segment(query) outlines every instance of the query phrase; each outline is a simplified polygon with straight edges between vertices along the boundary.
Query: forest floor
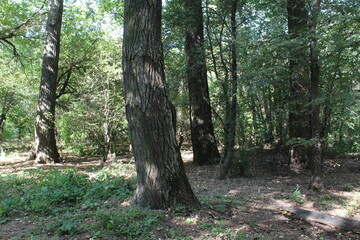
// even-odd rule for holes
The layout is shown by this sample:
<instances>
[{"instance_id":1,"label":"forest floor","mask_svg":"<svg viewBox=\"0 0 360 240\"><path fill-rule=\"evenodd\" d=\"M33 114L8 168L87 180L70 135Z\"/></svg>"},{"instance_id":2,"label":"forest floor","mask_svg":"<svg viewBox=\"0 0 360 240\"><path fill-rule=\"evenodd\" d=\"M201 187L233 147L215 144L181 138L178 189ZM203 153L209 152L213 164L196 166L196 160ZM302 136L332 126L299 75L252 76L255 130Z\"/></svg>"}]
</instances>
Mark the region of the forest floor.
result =
<instances>
[{"instance_id":1,"label":"forest floor","mask_svg":"<svg viewBox=\"0 0 360 240\"><path fill-rule=\"evenodd\" d=\"M191 152L183 152L183 157L190 182L195 193L202 203L201 209L193 210L177 208L166 211L161 211L157 225L151 230L152 234L150 239L284 239L360 239L360 232L347 231L315 222L307 222L289 217L283 210L289 207L295 207L327 213L338 216L347 217L360 221L360 163L359 154L342 158L326 159L324 179L326 190L320 193L308 191L307 187L310 177L309 173L301 174L290 174L285 167L280 167L285 158L280 154L269 152L258 153L251 157L248 176L241 178L229 178L225 180L214 180L216 166L195 166L191 164L192 156ZM35 214L19 214L9 215L6 220L0 221L0 239L131 239L144 239L135 235L130 237L107 234L82 231L71 234L57 234L53 231L47 232L42 227L52 221L50 216L39 219ZM128 158L119 158L114 162L109 162L101 169L98 158L74 157L64 157L64 164L52 164L35 166L23 156L0 157L0 176L23 173L35 168L41 168L45 170L51 168L61 169L74 168L78 172L82 172L90 175L102 169L110 171L118 168L127 169L117 174L129 177L135 176L133 162ZM113 206L127 206L126 202L119 203L114 200ZM91 217L81 220L91 224Z\"/></svg>"}]
</instances>

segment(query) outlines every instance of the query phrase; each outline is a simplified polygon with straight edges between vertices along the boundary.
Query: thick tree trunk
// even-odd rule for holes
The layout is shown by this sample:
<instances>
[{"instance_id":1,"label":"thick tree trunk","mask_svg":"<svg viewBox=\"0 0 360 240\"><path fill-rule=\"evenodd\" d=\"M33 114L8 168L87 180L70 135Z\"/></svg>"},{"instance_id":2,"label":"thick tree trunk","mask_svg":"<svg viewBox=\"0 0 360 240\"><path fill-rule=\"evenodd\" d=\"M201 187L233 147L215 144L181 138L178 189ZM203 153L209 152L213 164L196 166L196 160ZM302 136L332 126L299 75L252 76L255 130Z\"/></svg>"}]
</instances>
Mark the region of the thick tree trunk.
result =
<instances>
[{"instance_id":1,"label":"thick tree trunk","mask_svg":"<svg viewBox=\"0 0 360 240\"><path fill-rule=\"evenodd\" d=\"M289 155L290 159L289 164L292 169L296 171L300 171L308 165L311 152L309 146L303 142L311 138L310 119L310 109L309 105L310 99L310 86L308 56L308 43L304 35L308 32L307 18L308 18L307 10L305 4L305 0L288 0L287 4L288 20L288 28L290 39L295 43L291 46L289 63L290 77L290 90L289 113L289 138L295 142L290 147Z\"/></svg>"},{"instance_id":2,"label":"thick tree trunk","mask_svg":"<svg viewBox=\"0 0 360 240\"><path fill-rule=\"evenodd\" d=\"M311 73L311 105L312 109L311 116L311 129L312 139L315 141L312 147L312 153L310 161L310 165L312 172L312 179L309 188L315 190L322 191L324 187L322 181L322 148L323 144L320 138L320 121L319 117L320 113L320 106L318 100L320 96L319 90L320 80L319 52L317 48L317 39L316 34L317 20L320 9L320 0L314 0L313 5L311 17L311 24L310 28L311 32L310 47L310 59L311 63L310 67Z\"/></svg>"},{"instance_id":3,"label":"thick tree trunk","mask_svg":"<svg viewBox=\"0 0 360 240\"><path fill-rule=\"evenodd\" d=\"M201 0L185 0L184 3L187 14L186 23L186 36L185 49L187 57L187 73L189 94L191 114L191 136L194 159L193 158L193 163L197 165L202 165L213 164L220 156L216 143L213 126L208 85L204 44L203 21L203 15L202 11Z\"/></svg>"},{"instance_id":4,"label":"thick tree trunk","mask_svg":"<svg viewBox=\"0 0 360 240\"><path fill-rule=\"evenodd\" d=\"M137 174L137 188L134 198L134 203L140 206L155 209L164 209L179 204L199 206L199 202L193 193L185 173L184 167L176 141L172 119L170 103L168 99L163 64L163 52L161 42L161 0L125 0L123 63L123 68L125 88L126 113L129 126Z\"/></svg>"},{"instance_id":5,"label":"thick tree trunk","mask_svg":"<svg viewBox=\"0 0 360 240\"><path fill-rule=\"evenodd\" d=\"M237 27L236 16L239 0L232 0L231 11L231 34L232 38L231 51L231 87L232 91L231 94L231 103L229 111L230 114L229 119L229 126L227 140L228 138L227 147L227 152L222 164L220 165L216 174L216 179L224 179L228 174L232 164L235 153L234 152L236 132L236 122L237 110L238 106L237 99L238 81L237 74Z\"/></svg>"},{"instance_id":6,"label":"thick tree trunk","mask_svg":"<svg viewBox=\"0 0 360 240\"><path fill-rule=\"evenodd\" d=\"M46 28L46 32L44 54L42 66L41 79L39 94L39 100L37 108L37 112L35 132L36 162L39 163L60 162L59 155L56 144L55 131L55 112L56 90L58 67L60 44L60 37L62 17L63 7L63 0L50 0L50 6Z\"/></svg>"}]
</instances>

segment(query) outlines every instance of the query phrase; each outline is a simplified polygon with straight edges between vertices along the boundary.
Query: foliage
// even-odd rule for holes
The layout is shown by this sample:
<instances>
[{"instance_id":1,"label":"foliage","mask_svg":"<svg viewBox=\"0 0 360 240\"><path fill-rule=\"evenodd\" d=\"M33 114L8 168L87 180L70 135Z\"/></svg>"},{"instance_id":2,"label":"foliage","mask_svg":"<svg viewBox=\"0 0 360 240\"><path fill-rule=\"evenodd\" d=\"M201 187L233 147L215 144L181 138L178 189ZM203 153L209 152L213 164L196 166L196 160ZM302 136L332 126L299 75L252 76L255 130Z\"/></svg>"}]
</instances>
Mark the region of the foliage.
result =
<instances>
[{"instance_id":1,"label":"foliage","mask_svg":"<svg viewBox=\"0 0 360 240\"><path fill-rule=\"evenodd\" d=\"M65 81L69 76L67 86L57 100L57 125L61 146L80 154L106 155L106 151L121 153L128 152L129 141L124 110L121 70L121 40L123 9L123 1L103 0L90 3L66 2L63 21L58 93L62 92ZM288 52L295 44L288 40L286 8L284 3L279 4L266 1L247 0L237 16L238 25L238 63L239 81L237 131L237 145L247 148L282 147L298 140L298 144L309 144L303 139L288 139L288 93L289 89ZM317 38L320 55L320 88L321 121L323 136L327 151L338 154L359 151L360 144L358 85L359 81L358 57L359 47L358 21L356 0L346 4L336 1L323 1L319 17ZM14 57L11 46L1 41L0 102L1 115L11 93L17 100L7 108L6 121L1 125L3 139L33 137L33 125L36 108L41 58L43 49L42 37L46 8L40 0L22 1L13 1L7 0L0 3L1 26L0 37L31 19L10 38L20 55ZM230 96L229 75L230 52L229 5L220 0L205 0L203 6L205 29L209 86L216 136L222 146L227 117L226 106ZM180 0L167 0L164 9L163 19L164 27L163 36L166 70L170 97L177 109L178 134L184 135L189 141L189 117L184 48L184 8ZM305 40L311 36L303 36Z\"/></svg>"},{"instance_id":2,"label":"foliage","mask_svg":"<svg viewBox=\"0 0 360 240\"><path fill-rule=\"evenodd\" d=\"M112 232L116 236L125 236L129 239L151 239L151 235L149 235L152 229L156 229L156 227L160 226L159 217L161 215L149 210L145 210L136 208L123 208L119 207L121 208L107 210L105 209L99 209L95 214L95 218L98 223L99 229L105 229Z\"/></svg>"},{"instance_id":3,"label":"foliage","mask_svg":"<svg viewBox=\"0 0 360 240\"><path fill-rule=\"evenodd\" d=\"M121 53L122 43L123 0L79 1L66 1L63 21L56 123L61 148L80 155L106 155L107 149L120 155L129 151L129 139L123 98ZM118 207L114 210L114 202L122 202L129 198L134 191L133 180L115 176L109 171L93 169L99 174L90 178L73 170L59 171L28 170L15 174L0 174L0 224L17 215L29 214L41 222L42 217L54 216L44 230L60 236L78 234L90 228L94 237L112 235L130 238L150 238L152 230L162 221L161 214L139 209ZM246 176L251 165L250 158L254 151L263 148L283 147L288 144L311 145L313 140L288 138L289 90L288 54L294 43L288 39L285 1L263 1L247 0L237 15L238 29L238 72L239 86L238 93L237 144L242 150L231 172ZM320 57L320 95L322 139L328 153L343 154L360 151L359 96L360 72L359 65L359 6L357 1L322 0L317 34ZM0 6L0 115L6 115L6 119L0 125L0 156L15 155L13 145L28 150L33 133L43 47L44 21L47 10L43 0L1 0ZM226 105L231 96L229 81L231 35L229 9L229 0L203 0L203 6L209 86L216 134L220 147L225 143L224 134L226 126ZM190 116L187 91L184 47L184 9L180 0L165 0L163 20L163 37L167 82L171 100L177 108L178 134L185 135L185 143L189 142ZM359 195L343 203L351 217L358 209ZM305 201L298 185L287 198L301 204ZM213 206L220 212L224 211L227 203L235 203L233 199L218 195L219 204ZM224 230L210 222L201 222L201 228L214 231L215 235ZM226 235L231 239L249 239L253 237L239 232ZM320 203L327 204L334 201L324 196ZM81 223L90 220L89 224L97 223L96 229ZM347 185L344 190L352 190L355 186ZM4 42L5 37L10 41L13 45ZM312 36L304 35L305 41ZM121 226L118 230L114 224Z\"/></svg>"},{"instance_id":4,"label":"foliage","mask_svg":"<svg viewBox=\"0 0 360 240\"><path fill-rule=\"evenodd\" d=\"M301 195L302 195L300 188L300 187L301 186L297 185L295 190L293 192L291 196L291 198L297 202L298 204L302 204L304 201Z\"/></svg>"},{"instance_id":5,"label":"foliage","mask_svg":"<svg viewBox=\"0 0 360 240\"><path fill-rule=\"evenodd\" d=\"M87 175L77 173L72 169L68 169L64 171L52 170L46 173L42 173L33 175L29 173L18 176L10 175L1 178L1 182L0 189L6 192L10 189L15 192L8 192L8 197L0 196L0 208L1 216L5 218L8 214L23 211L27 211L45 215L56 213L63 206L74 208L82 207L83 208L95 208L102 205L103 201L113 197L119 201L123 201L130 197L133 191L132 182L127 181L123 178L117 178L109 176L103 177L101 176L92 180L88 179ZM32 181L29 182L29 176Z\"/></svg>"}]
</instances>

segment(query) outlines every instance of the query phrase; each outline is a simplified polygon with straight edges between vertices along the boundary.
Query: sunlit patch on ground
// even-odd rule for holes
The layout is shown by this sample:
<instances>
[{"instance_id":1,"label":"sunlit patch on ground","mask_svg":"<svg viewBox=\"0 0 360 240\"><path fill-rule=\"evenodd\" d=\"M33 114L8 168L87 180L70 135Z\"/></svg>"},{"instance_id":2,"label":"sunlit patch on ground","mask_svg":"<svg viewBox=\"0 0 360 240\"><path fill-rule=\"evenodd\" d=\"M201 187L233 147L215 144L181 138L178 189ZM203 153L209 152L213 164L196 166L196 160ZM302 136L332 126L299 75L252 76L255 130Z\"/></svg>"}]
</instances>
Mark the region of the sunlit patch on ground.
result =
<instances>
[{"instance_id":1,"label":"sunlit patch on ground","mask_svg":"<svg viewBox=\"0 0 360 240\"><path fill-rule=\"evenodd\" d=\"M333 171L326 174L324 178L327 189L324 193L316 193L307 191L308 175L301 175L283 176L275 174L261 164L253 168L251 177L245 178L229 178L225 180L214 179L216 166L195 166L191 164L192 158L192 152L184 151L182 157L186 167L186 171L193 189L203 205L202 209L198 211L188 211L181 208L163 213L164 225L155 229L160 238L166 236L172 239L190 236L194 239L239 239L254 239L254 237L268 239L359 239L357 234L316 223L309 223L299 220L290 219L280 211L285 207L298 207L360 220L360 173L349 171L348 164L354 169L360 165L358 161L343 161L341 167L335 166ZM53 169L74 169L79 173L85 174L91 179L95 179L101 176L123 177L128 180L136 176L133 158L126 156L118 156L114 161L110 161L102 165L100 157L78 157L67 154L63 154L63 163L53 164L35 165L24 156L9 156L0 158L0 173L3 177L7 174L23 174L32 169L46 171ZM14 237L24 233L20 229L31 230L39 227L34 223L30 223L25 219L19 218L19 220L12 220L0 226L0 231L11 233ZM113 204L114 210L118 207L130 207L130 201L118 202L109 198L109 203ZM271 156L256 159L258 161L267 161ZM79 235L79 239L85 236Z\"/></svg>"}]
</instances>

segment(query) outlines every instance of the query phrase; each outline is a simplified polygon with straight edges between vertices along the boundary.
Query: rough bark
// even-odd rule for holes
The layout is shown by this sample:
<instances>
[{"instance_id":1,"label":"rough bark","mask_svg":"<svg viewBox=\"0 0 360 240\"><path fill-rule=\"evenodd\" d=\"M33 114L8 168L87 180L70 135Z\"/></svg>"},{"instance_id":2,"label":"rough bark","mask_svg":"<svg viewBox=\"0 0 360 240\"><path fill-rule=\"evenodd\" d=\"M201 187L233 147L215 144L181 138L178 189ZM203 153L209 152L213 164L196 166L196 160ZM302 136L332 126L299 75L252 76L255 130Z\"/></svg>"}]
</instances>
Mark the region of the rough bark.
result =
<instances>
[{"instance_id":1,"label":"rough bark","mask_svg":"<svg viewBox=\"0 0 360 240\"><path fill-rule=\"evenodd\" d=\"M179 150L176 141L172 118L170 103L168 99L163 64L163 52L161 42L161 0L125 0L123 59L123 70L125 86L126 113L129 126L131 139L137 174L137 189L132 202L140 206L155 209L165 209L178 204L198 206L199 202L193 193L187 178Z\"/></svg>"},{"instance_id":2,"label":"rough bark","mask_svg":"<svg viewBox=\"0 0 360 240\"><path fill-rule=\"evenodd\" d=\"M193 153L194 157L192 162L197 165L204 165L213 164L220 156L216 143L213 125L208 85L204 43L204 36L203 15L202 11L201 0L185 0L184 5L187 13L186 24L186 36L185 49L187 57L187 74L189 94L191 114L191 136Z\"/></svg>"},{"instance_id":3,"label":"rough bark","mask_svg":"<svg viewBox=\"0 0 360 240\"><path fill-rule=\"evenodd\" d=\"M312 107L311 116L311 136L314 142L312 149L312 153L310 161L310 166L312 173L312 177L309 188L318 191L322 191L324 188L322 181L322 148L323 144L320 137L320 105L318 100L320 96L319 90L320 80L319 52L318 50L316 33L317 35L317 22L318 16L320 9L320 0L314 0L313 3L310 25L311 36L310 39L310 54L311 86L311 109Z\"/></svg>"},{"instance_id":4,"label":"rough bark","mask_svg":"<svg viewBox=\"0 0 360 240\"><path fill-rule=\"evenodd\" d=\"M238 77L237 79L237 28L236 15L238 7L239 0L233 0L231 7L231 34L232 38L231 51L231 90L232 88L231 97L231 102L229 112L230 116L229 117L229 127L227 132L228 134L227 138L228 140L227 152L222 164L220 165L216 174L216 179L224 179L228 174L232 164L235 153L234 152L236 132L236 120L238 104L237 103Z\"/></svg>"},{"instance_id":5,"label":"rough bark","mask_svg":"<svg viewBox=\"0 0 360 240\"><path fill-rule=\"evenodd\" d=\"M41 79L39 93L39 99L38 103L35 130L36 163L41 163L60 162L59 155L56 144L55 129L55 112L56 90L56 86L58 70L60 43L60 37L62 17L63 7L63 0L51 0L49 3L50 7L49 9L46 30L44 52L41 75Z\"/></svg>"},{"instance_id":6,"label":"rough bark","mask_svg":"<svg viewBox=\"0 0 360 240\"><path fill-rule=\"evenodd\" d=\"M310 85L308 57L308 42L304 36L308 31L308 23L307 25L308 15L304 0L288 0L287 4L288 20L288 30L290 39L292 42L291 48L289 53L290 87L289 116L289 138L295 142L290 147L289 166L296 171L300 171L308 165L311 152L309 146L305 142L310 139L311 135L310 122L310 109L309 105L310 99Z\"/></svg>"}]
</instances>

